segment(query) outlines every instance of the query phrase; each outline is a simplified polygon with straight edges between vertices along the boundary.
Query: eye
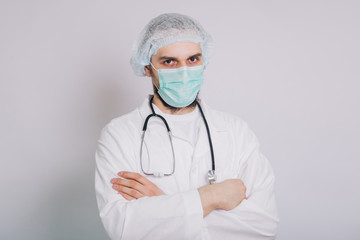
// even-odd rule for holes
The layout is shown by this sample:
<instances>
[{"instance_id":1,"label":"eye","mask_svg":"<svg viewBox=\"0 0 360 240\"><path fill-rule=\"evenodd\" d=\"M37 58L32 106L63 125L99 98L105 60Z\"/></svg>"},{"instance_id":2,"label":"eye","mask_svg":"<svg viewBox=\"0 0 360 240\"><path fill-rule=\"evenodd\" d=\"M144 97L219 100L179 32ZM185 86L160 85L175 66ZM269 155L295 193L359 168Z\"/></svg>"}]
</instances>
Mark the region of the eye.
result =
<instances>
[{"instance_id":1,"label":"eye","mask_svg":"<svg viewBox=\"0 0 360 240\"><path fill-rule=\"evenodd\" d=\"M173 59L168 59L164 61L164 65L165 64L169 65L174 63Z\"/></svg>"},{"instance_id":2,"label":"eye","mask_svg":"<svg viewBox=\"0 0 360 240\"><path fill-rule=\"evenodd\" d=\"M196 57L190 57L189 60L189 62L194 63L198 61L198 58Z\"/></svg>"}]
</instances>

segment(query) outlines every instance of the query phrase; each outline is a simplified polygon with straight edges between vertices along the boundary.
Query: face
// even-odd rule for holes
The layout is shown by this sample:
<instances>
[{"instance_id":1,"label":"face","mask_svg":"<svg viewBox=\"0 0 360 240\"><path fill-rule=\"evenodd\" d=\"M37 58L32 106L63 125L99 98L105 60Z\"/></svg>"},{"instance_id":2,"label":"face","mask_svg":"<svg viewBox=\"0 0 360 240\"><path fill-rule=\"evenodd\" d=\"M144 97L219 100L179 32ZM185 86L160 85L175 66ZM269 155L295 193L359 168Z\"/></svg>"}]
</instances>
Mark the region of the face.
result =
<instances>
[{"instance_id":1,"label":"face","mask_svg":"<svg viewBox=\"0 0 360 240\"><path fill-rule=\"evenodd\" d=\"M178 68L188 66L188 67L202 65L203 63L200 44L199 43L185 42L178 42L165 46L159 49L156 54L151 57L151 61L156 69L173 68ZM146 76L151 77L156 86L159 86L158 75L157 71L155 71L150 65L145 67Z\"/></svg>"}]
</instances>

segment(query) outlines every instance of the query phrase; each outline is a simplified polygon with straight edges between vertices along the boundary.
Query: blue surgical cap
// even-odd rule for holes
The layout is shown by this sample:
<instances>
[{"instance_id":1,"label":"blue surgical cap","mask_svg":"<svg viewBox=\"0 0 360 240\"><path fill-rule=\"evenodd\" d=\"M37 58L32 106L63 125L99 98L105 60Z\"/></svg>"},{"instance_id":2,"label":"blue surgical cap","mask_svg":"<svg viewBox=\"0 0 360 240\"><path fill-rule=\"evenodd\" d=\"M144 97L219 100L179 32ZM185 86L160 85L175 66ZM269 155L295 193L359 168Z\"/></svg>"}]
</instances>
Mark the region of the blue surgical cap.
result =
<instances>
[{"instance_id":1,"label":"blue surgical cap","mask_svg":"<svg viewBox=\"0 0 360 240\"><path fill-rule=\"evenodd\" d=\"M155 54L161 48L167 45L177 42L187 42L200 43L204 65L208 64L210 56L210 52L212 45L212 38L202 27L199 22L185 15L174 13L167 13L158 16L149 22L142 31L134 45L132 55L130 62L135 74L139 76L145 76L145 72L144 67L150 64L151 56Z\"/></svg>"}]
</instances>

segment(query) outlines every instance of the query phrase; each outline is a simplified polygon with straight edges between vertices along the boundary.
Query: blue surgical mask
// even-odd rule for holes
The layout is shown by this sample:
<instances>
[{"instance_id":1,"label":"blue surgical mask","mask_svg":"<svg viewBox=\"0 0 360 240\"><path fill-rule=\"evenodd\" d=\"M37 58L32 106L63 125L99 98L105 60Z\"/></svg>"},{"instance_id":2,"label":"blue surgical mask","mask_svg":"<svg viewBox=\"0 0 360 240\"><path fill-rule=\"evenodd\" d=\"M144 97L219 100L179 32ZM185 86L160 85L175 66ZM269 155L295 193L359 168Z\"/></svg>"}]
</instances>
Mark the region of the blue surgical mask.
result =
<instances>
[{"instance_id":1,"label":"blue surgical mask","mask_svg":"<svg viewBox=\"0 0 360 240\"><path fill-rule=\"evenodd\" d=\"M171 106L179 108L185 107L191 104L195 99L200 89L203 82L203 74L204 66L187 67L183 67L172 69L156 69L151 62L152 67L158 72L159 84L159 88L155 85L158 89L158 93L165 102Z\"/></svg>"}]
</instances>

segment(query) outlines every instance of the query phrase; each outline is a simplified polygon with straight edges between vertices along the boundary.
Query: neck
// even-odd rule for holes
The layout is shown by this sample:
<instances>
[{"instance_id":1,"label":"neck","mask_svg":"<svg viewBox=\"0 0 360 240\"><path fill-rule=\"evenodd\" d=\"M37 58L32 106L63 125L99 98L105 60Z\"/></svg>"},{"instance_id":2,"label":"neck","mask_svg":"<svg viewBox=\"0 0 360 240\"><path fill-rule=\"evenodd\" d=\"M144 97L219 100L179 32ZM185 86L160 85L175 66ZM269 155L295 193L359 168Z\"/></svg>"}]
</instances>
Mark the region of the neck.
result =
<instances>
[{"instance_id":1,"label":"neck","mask_svg":"<svg viewBox=\"0 0 360 240\"><path fill-rule=\"evenodd\" d=\"M173 109L166 106L163 103L159 97L155 92L153 100L153 104L155 104L162 112L166 114L177 115L181 115L186 114L191 112L195 109L196 105L184 107L183 108Z\"/></svg>"}]
</instances>

